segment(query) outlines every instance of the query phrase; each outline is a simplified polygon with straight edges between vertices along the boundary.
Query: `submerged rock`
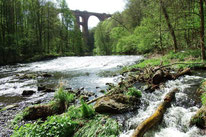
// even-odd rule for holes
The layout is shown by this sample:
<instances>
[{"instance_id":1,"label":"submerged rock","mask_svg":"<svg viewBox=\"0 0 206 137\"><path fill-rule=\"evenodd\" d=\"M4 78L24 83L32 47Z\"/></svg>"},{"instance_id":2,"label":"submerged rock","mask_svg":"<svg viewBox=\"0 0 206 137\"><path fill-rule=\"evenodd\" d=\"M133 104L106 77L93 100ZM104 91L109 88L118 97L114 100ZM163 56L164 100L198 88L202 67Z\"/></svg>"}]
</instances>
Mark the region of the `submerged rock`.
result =
<instances>
[{"instance_id":1,"label":"submerged rock","mask_svg":"<svg viewBox=\"0 0 206 137\"><path fill-rule=\"evenodd\" d=\"M115 95L106 96L98 100L94 106L95 111L101 113L112 113L116 114L126 112L138 107L140 103L140 99L132 96L127 96L123 94L113 94Z\"/></svg>"},{"instance_id":2,"label":"submerged rock","mask_svg":"<svg viewBox=\"0 0 206 137\"><path fill-rule=\"evenodd\" d=\"M22 94L22 96L30 96L34 94L35 92L36 94L36 91L30 90L24 90Z\"/></svg>"}]
</instances>

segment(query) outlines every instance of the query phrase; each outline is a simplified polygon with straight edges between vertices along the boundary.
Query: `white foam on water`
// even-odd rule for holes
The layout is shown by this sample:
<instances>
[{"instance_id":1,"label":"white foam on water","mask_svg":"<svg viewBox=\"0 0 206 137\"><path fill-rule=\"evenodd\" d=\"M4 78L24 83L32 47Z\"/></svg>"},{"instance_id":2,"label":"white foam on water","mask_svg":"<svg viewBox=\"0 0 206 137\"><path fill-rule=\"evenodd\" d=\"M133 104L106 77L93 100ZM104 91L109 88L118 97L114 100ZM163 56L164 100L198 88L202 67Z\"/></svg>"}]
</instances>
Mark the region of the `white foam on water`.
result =
<instances>
[{"instance_id":1,"label":"white foam on water","mask_svg":"<svg viewBox=\"0 0 206 137\"><path fill-rule=\"evenodd\" d=\"M175 88L179 88L179 92L174 96L176 96L176 100L177 102L183 100L188 99L188 94L186 94L187 90L185 90L195 84L191 82L193 81L200 81L204 78L202 78L198 76L186 76L180 78L176 80L169 81L165 84L165 88L161 90L157 90L153 93L143 93L143 97L142 95L143 100L149 104L147 108L141 108L139 109L137 114L132 116L125 122L126 124L126 128L124 132L119 136L122 137L129 137L131 136L133 132L135 127L136 127L144 120L153 114L155 110L168 92ZM180 106L173 105L169 108L168 108L165 114L161 125L159 125L160 131L159 130L155 131L151 131L151 133L145 134L145 137L201 137L205 136L206 137L206 134L202 133L201 130L195 127L190 127L190 120L191 118L195 113L198 109L196 106L188 107L190 108L185 108L182 106Z\"/></svg>"}]
</instances>

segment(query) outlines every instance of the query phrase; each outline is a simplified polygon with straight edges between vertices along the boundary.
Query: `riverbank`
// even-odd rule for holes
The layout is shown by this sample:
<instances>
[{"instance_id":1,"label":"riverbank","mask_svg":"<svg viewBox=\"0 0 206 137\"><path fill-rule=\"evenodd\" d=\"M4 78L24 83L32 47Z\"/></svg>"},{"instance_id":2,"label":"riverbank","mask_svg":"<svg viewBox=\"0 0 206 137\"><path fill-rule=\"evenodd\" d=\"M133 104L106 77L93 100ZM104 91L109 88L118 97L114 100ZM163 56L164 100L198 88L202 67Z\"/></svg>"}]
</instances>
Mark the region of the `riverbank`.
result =
<instances>
[{"instance_id":1,"label":"riverbank","mask_svg":"<svg viewBox=\"0 0 206 137\"><path fill-rule=\"evenodd\" d=\"M7 60L3 62L2 61L4 60L0 61L0 66L11 65L15 65L21 63L29 63L39 61L49 60L54 59L60 57L69 56L69 55L53 54L43 54L41 55L37 55L30 57L18 57L18 60L17 58L14 60Z\"/></svg>"},{"instance_id":2,"label":"riverbank","mask_svg":"<svg viewBox=\"0 0 206 137\"><path fill-rule=\"evenodd\" d=\"M147 67L156 66L162 67L163 66L168 65L172 63L173 64L178 61L182 61L180 62L184 64L175 64L174 66L172 65L173 68L177 70L178 69L183 69L187 67L200 68L204 68L204 66L198 58L190 58L191 52L188 53L182 52L182 54L175 54L163 56L161 58L163 59L159 59L160 57L159 55L158 58L154 58L154 57L147 60L142 61L142 62L132 66L124 68L124 72L123 74L124 76L126 71L127 73L127 77L124 79L128 79L123 83L130 84L130 86L132 86L136 83L137 86L138 84L134 79L130 77L135 74L138 69ZM92 129L88 128L93 125L97 125L95 124L99 123L92 120L96 119L96 116L91 119L87 119L86 121L90 120L89 121L88 123L90 123L89 125L85 124L87 125L80 123L86 119L81 119L80 117L76 117L76 120L80 121L76 123L78 128L76 129L76 126L74 126L72 133L76 132L77 129L80 129L77 131L83 131L86 133ZM23 127L16 131L14 135L14 136L20 134L24 135L28 130L32 130L28 127L32 127L36 125L28 125L30 126ZM117 123L115 121L112 125L111 123L103 124L104 129L105 128L111 128L115 125L117 125ZM115 128L115 132L111 131L113 133L109 135L119 136L117 135L120 133L121 125L118 125L120 126L119 128ZM98 133L98 135L106 135L101 133L106 131L103 130L99 131L93 130L90 135L95 134L97 135L97 131ZM120 92L123 90L122 89L125 91L128 91L123 88L122 88L122 82L121 82L118 84L121 88L116 89L116 91ZM44 126L46 123L47 127L49 122L50 123L52 124L51 119L55 119L52 117L43 124ZM100 116L100 121L110 120L107 118L101 118L103 116ZM135 88L139 89L139 88L144 92L146 92L141 88L145 87L138 86ZM37 122L37 127L40 128L42 124L39 125ZM191 105L190 103L190 107L194 107L192 105L196 106L192 103ZM77 134L79 135L83 135L83 133L81 132ZM56 117L54 118L61 119L65 117L60 118L61 116L60 117ZM63 116L69 117L69 115L65 115ZM183 60L182 56L186 57ZM199 104L198 101L194 104ZM69 109L67 113L71 113L69 111ZM110 117L108 114L106 117ZM38 133L45 131L43 130ZM115 89L115 87L111 88L114 89ZM148 93L143 93L143 94L147 94ZM162 88L159 90L163 90ZM121 115L124 116L124 115L125 114ZM118 126L114 126L117 127L119 127ZM34 133L36 132L34 131L33 131ZM170 67L172 66L167 66ZM81 113L83 112L82 110ZM83 114L78 114L81 115ZM73 121L68 121L71 122ZM81 125L80 127L78 126ZM57 134L59 133L54 133Z\"/></svg>"},{"instance_id":3,"label":"riverbank","mask_svg":"<svg viewBox=\"0 0 206 137\"><path fill-rule=\"evenodd\" d=\"M123 68L124 71L128 71L137 68L144 68L148 66L156 66L160 65L165 66L163 65L175 64L170 66L170 67L177 68L185 68L187 67L200 69L200 68L204 69L204 63L206 62L202 62L201 58L201 54L199 50L185 50L187 51L183 51L176 53L175 53L171 51L164 55L160 54L156 54L152 53L145 55L146 59L140 63L130 66Z\"/></svg>"}]
</instances>

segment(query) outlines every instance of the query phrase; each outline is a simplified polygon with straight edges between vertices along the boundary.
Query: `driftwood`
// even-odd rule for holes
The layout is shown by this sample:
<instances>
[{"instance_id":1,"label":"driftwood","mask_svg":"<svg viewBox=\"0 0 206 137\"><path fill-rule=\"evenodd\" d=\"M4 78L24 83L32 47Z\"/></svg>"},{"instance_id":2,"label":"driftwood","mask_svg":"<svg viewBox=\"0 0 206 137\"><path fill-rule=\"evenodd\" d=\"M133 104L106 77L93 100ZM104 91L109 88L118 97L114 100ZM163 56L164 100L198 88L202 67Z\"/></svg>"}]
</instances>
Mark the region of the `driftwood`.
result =
<instances>
[{"instance_id":1,"label":"driftwood","mask_svg":"<svg viewBox=\"0 0 206 137\"><path fill-rule=\"evenodd\" d=\"M142 71L138 74L137 74L138 76L136 80L136 81L145 82L149 85L148 89L146 90L153 91L158 88L159 88L160 85L168 80L174 80L181 76L185 75L190 73L191 69L190 68L186 68L186 69L180 71L180 69L178 72L174 73L170 72L172 71L171 68L167 68L168 64L167 66L161 66L153 67L149 67L149 66L143 69L143 71Z\"/></svg>"},{"instance_id":2,"label":"driftwood","mask_svg":"<svg viewBox=\"0 0 206 137\"><path fill-rule=\"evenodd\" d=\"M170 105L172 100L175 98L175 94L178 90L177 88L171 91L165 96L164 100L158 107L152 116L151 116L138 125L138 126L135 130L131 137L143 137L146 132L153 127L159 123L162 119L166 110Z\"/></svg>"},{"instance_id":3,"label":"driftwood","mask_svg":"<svg viewBox=\"0 0 206 137\"><path fill-rule=\"evenodd\" d=\"M181 76L185 75L190 73L190 68L187 68L182 71L175 73L170 73L170 68L166 68L173 65L182 64L195 64L193 63L174 63L172 64L171 64L163 66L162 65L155 67L146 67L143 69L138 68L132 69L132 72L138 71L139 72L137 75L133 75L129 76L129 79L125 81L121 81L116 88L117 89L112 90L111 90L106 94L102 96L96 98L92 100L87 102L87 104L89 104L93 103L102 98L106 96L115 92L115 90L117 90L118 92L122 92L118 90L122 89L125 90L130 87L136 82L138 81L142 82L146 82L149 85L148 90L154 91L155 89L159 88L160 84L165 82L168 80L174 80ZM203 64L201 63L196 63L199 64ZM124 87L126 88L121 88Z\"/></svg>"}]
</instances>

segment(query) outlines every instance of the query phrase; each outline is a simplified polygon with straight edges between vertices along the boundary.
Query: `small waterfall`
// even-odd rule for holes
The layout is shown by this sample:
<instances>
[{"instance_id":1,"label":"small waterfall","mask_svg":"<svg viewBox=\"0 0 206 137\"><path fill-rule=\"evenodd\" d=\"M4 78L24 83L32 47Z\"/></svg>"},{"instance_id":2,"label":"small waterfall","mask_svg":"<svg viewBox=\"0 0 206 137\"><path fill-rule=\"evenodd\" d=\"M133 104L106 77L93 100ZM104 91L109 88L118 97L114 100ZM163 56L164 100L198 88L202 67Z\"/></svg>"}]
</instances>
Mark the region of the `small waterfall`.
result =
<instances>
[{"instance_id":1,"label":"small waterfall","mask_svg":"<svg viewBox=\"0 0 206 137\"><path fill-rule=\"evenodd\" d=\"M160 125L151 130L147 133L146 133L144 137L201 137L205 136L206 137L206 134L202 131L196 127L190 127L189 124L190 119L195 113L198 109L198 103L194 100L195 96L195 88L196 90L198 84L196 83L200 83L203 78L198 76L185 76L176 80L168 81L165 85L165 87L159 90L157 90L152 93L147 93L143 92L142 101L144 105L138 109L136 113L128 114L127 115L128 119L124 121L120 121L120 123L122 122L124 126L124 132L119 136L122 137L130 137L137 125L139 124L145 119L152 115L155 110L162 100L163 101L164 96L170 91L175 88L179 88L179 92L175 95L176 99L172 104L170 108L168 108ZM117 119L121 119L122 115Z\"/></svg>"}]
</instances>

